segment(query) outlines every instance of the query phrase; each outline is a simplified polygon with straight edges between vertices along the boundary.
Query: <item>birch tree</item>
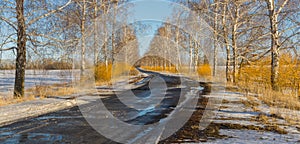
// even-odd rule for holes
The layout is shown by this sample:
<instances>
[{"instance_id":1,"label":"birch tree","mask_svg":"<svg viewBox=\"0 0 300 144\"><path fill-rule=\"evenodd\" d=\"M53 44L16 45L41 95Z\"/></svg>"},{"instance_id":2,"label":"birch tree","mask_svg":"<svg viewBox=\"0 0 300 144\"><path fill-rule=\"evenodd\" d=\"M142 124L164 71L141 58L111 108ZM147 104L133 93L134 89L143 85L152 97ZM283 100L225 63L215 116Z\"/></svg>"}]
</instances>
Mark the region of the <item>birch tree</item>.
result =
<instances>
[{"instance_id":1,"label":"birch tree","mask_svg":"<svg viewBox=\"0 0 300 144\"><path fill-rule=\"evenodd\" d=\"M218 57L217 59L218 53L218 48L217 44L218 40L218 32L219 32L218 28L219 12L218 14L219 9L219 5L220 5L218 1L215 0L213 6L214 4L214 19L213 23L214 35L213 33L214 37L214 45L213 43L214 51L214 55L213 70L213 76L216 76L218 61L217 62Z\"/></svg>"},{"instance_id":2,"label":"birch tree","mask_svg":"<svg viewBox=\"0 0 300 144\"><path fill-rule=\"evenodd\" d=\"M230 72L231 54L229 40L228 33L227 16L226 18L227 10L227 1L224 1L222 5L222 36L223 38L226 51L226 80L229 81L231 80Z\"/></svg>"},{"instance_id":3,"label":"birch tree","mask_svg":"<svg viewBox=\"0 0 300 144\"><path fill-rule=\"evenodd\" d=\"M256 42L255 39L258 39L258 37L252 37L248 34L252 32L256 33L256 28L262 26L256 22L257 23L250 23L256 15L259 9L259 5L257 7L255 1L226 1L223 3L222 14L222 38L224 39L224 43L226 50L227 55L226 66L227 80L229 80L229 65L232 64L232 82L236 83L237 81L239 70L241 69L242 65L245 61L249 62L250 57L245 57L245 55L251 53L256 49L251 49L252 44ZM226 13L229 13L229 17L226 17ZM228 50L231 46L231 52ZM255 35L258 36L260 35Z\"/></svg>"},{"instance_id":4,"label":"birch tree","mask_svg":"<svg viewBox=\"0 0 300 144\"><path fill-rule=\"evenodd\" d=\"M299 19L293 19L296 18L292 16L299 14L299 7L297 7L297 3L296 1L288 0L279 1L271 0L265 0L267 6L268 12L268 17L270 24L270 29L269 27L270 32L271 42L270 48L271 54L271 85L273 90L279 90L278 80L279 74L279 61L280 59L279 54L280 50L285 49L283 48L288 48L294 44L290 42L289 46L285 46L286 42L290 41L291 42L294 37L300 34L299 31ZM281 24L287 21L288 21L294 25L289 25L289 27L279 28L280 25L285 27L285 25ZM299 40L295 40L294 42L299 42ZM294 29L296 31L291 31Z\"/></svg>"},{"instance_id":5,"label":"birch tree","mask_svg":"<svg viewBox=\"0 0 300 144\"><path fill-rule=\"evenodd\" d=\"M237 36L238 22L240 18L240 3L238 2L233 2L233 12L231 16L232 20L231 38L232 44L233 60L233 80L234 84L236 82L237 72L237 64L238 66L237 59L238 57L237 48L238 50L237 45Z\"/></svg>"},{"instance_id":6,"label":"birch tree","mask_svg":"<svg viewBox=\"0 0 300 144\"><path fill-rule=\"evenodd\" d=\"M86 66L85 57L86 45L85 47L86 41L85 41L86 39L86 35L85 37L86 29L85 31L86 27L87 11L87 6L88 8L86 0L81 0L83 1L77 1L76 3L79 5L80 9L80 25L81 41L81 67L80 65L81 77L85 76L84 75L84 73Z\"/></svg>"},{"instance_id":7,"label":"birch tree","mask_svg":"<svg viewBox=\"0 0 300 144\"><path fill-rule=\"evenodd\" d=\"M16 54L16 70L15 75L14 96L15 98L24 97L25 93L25 75L27 55L27 45L28 39L32 45L35 41L31 37L30 35L34 33L29 33L28 30L31 26L43 19L52 15L60 11L70 4L71 0L68 1L64 4L54 9L48 10L44 8L44 10L41 14L36 11L29 11L31 12L26 11L28 15L25 15L25 9L26 9L24 0L16 0L15 3L10 1L4 1L2 7L2 8L7 10L0 16L0 20L4 21L8 26L12 28L13 32L14 31L10 37L14 38L15 37L17 39L15 43L17 45L9 48L3 48L2 50L16 49L17 53ZM15 14L15 18L13 17Z\"/></svg>"},{"instance_id":8,"label":"birch tree","mask_svg":"<svg viewBox=\"0 0 300 144\"><path fill-rule=\"evenodd\" d=\"M289 0L285 0L283 4L281 5L279 10L277 12L275 9L275 1L273 0L268 0L266 1L268 8L269 12L268 14L270 22L271 41L271 53L272 57L271 68L271 81L272 89L274 90L278 90L278 81L279 63L279 42L278 23L278 15L282 9L288 1Z\"/></svg>"}]
</instances>

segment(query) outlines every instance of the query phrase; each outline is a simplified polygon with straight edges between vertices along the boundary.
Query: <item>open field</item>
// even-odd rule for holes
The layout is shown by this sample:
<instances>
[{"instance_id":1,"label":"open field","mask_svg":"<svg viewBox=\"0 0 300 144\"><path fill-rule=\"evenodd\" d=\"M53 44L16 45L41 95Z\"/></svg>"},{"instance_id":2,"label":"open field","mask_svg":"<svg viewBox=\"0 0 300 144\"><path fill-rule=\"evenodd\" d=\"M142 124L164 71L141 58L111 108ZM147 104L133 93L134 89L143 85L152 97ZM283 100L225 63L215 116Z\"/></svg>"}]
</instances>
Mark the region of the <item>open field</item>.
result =
<instances>
[{"instance_id":1,"label":"open field","mask_svg":"<svg viewBox=\"0 0 300 144\"><path fill-rule=\"evenodd\" d=\"M63 84L71 82L79 79L79 75L80 71L78 70L27 70L26 72L25 87L27 89L32 88L36 86L43 86L57 84ZM15 74L14 76L15 71L13 70L0 70L0 96L11 96L13 91L14 85L14 80Z\"/></svg>"}]
</instances>

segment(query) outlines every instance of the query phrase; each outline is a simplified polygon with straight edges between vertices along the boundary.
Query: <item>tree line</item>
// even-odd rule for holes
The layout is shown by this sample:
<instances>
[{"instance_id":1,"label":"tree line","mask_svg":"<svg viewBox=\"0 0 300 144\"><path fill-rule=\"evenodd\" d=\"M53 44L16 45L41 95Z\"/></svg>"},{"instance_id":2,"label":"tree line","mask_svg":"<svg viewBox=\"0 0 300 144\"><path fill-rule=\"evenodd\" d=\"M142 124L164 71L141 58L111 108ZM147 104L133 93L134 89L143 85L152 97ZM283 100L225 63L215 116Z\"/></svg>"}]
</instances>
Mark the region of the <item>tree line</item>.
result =
<instances>
[{"instance_id":1,"label":"tree line","mask_svg":"<svg viewBox=\"0 0 300 144\"><path fill-rule=\"evenodd\" d=\"M0 26L1 24L0 52L11 51L15 52L15 75L14 98L24 97L25 75L26 68L30 68L33 64L29 62L39 62L52 59L54 61L63 60L67 62L74 61L79 64L82 76L84 75L84 71L92 65L103 63L107 66L114 61L114 55L118 53L126 43L133 41L130 47L125 50L125 59L129 61L134 56L138 56L138 50L134 27L125 23L128 16L127 7L118 10L118 6L128 1L126 0L63 0L59 1L47 0L36 1L22 0L9 1L5 0L0 0ZM54 65L49 65L49 68L55 68ZM66 66L69 67L69 62Z\"/></svg>"},{"instance_id":2,"label":"tree line","mask_svg":"<svg viewBox=\"0 0 300 144\"><path fill-rule=\"evenodd\" d=\"M181 8L174 11L170 22L165 22L158 30L155 38L152 40L151 51L156 51L162 46L158 46L157 43L163 44L163 42L158 42L162 37L173 42L173 46L182 47L176 51L171 55L178 55L176 64L181 65L183 58L181 55L183 51L187 52L188 62L184 65L196 66L203 62L208 58L203 55L203 47L210 47L211 51L205 53L212 54L211 59L212 73L215 77L217 74L218 66L226 64L226 77L227 81L235 83L238 81L237 78L242 68L247 65L251 65L258 61L262 60L266 58L270 58L270 63L265 66L270 67L270 79L272 90L279 90L278 81L281 55L288 54L295 60L300 60L299 54L300 50L299 45L300 24L299 20L300 9L297 0L207 0L183 0L185 1L178 0L177 2L182 4L193 11L187 11ZM201 42L202 37L198 35L208 35L212 40L208 40L211 44L207 45L205 42ZM206 23L210 28L210 33L199 29L204 27L198 24L202 22ZM187 32L177 25L189 25L195 32ZM165 44L165 49L172 44ZM227 56L219 56L223 52ZM161 65L165 66L164 61ZM165 51L168 56L167 51Z\"/></svg>"},{"instance_id":3,"label":"tree line","mask_svg":"<svg viewBox=\"0 0 300 144\"><path fill-rule=\"evenodd\" d=\"M151 43L148 54L157 53L169 60L159 59L159 64L166 66L175 62L177 68L186 63L192 69L196 69L197 65L206 61L212 59L213 75L218 74L218 67L225 59L226 69L226 79L235 83L240 69L245 65L249 65L266 57L271 59L269 66L271 73L270 79L273 90L278 90L279 63L281 54L289 52L294 59L299 59L299 5L297 0L181 0L173 1L188 7L191 11L174 9L173 15L158 31ZM61 59L68 61L78 58L82 76L84 75L84 70L92 65L103 64L107 67L114 62L121 60L130 63L139 56L136 32L137 28L134 24L130 25L125 23L129 15L128 10L130 6L119 8L122 4L129 2L128 0L63 0L59 1L47 0L36 1L20 0L11 1L5 0L0 0L0 52L11 51L15 52L15 69L16 67L14 94L15 98L24 96L25 71L29 61L37 61L44 58ZM205 24L210 27L210 31L199 29ZM210 51L206 51L207 56L202 54L205 47L210 47ZM148 57L147 63L153 63L154 57ZM190 31L183 30L188 24ZM225 56L220 56L221 51L225 51ZM204 39L207 41L198 42Z\"/></svg>"}]
</instances>

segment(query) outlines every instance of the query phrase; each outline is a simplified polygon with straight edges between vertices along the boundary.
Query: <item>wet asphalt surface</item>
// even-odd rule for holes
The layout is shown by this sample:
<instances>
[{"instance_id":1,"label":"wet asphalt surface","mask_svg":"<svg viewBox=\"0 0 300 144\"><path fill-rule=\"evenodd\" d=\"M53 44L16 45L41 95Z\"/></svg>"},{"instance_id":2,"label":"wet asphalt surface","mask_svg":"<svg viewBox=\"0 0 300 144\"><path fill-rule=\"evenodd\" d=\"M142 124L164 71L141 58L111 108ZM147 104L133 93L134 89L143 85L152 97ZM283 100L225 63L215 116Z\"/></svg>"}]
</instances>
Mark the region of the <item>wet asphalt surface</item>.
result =
<instances>
[{"instance_id":1,"label":"wet asphalt surface","mask_svg":"<svg viewBox=\"0 0 300 144\"><path fill-rule=\"evenodd\" d=\"M71 108L39 116L40 117L31 118L8 125L0 127L0 143L26 143L30 144L39 143L104 143L112 144L117 143L103 136L93 129L82 115L80 110L77 106ZM155 73L150 73L145 71L141 71L149 74L150 77L159 76L164 79L167 85L167 90L165 96L162 101L151 110L149 111L138 110L129 107L122 103L115 94L108 95L98 100L101 100L109 111L117 118L127 123L137 125L146 125L156 123L167 117L179 103L180 93L184 94L190 90L190 86L182 87L179 77L158 75ZM151 94L149 86L147 83L145 85L131 90L137 97L147 97ZM122 119L125 115L130 113L139 114L126 120ZM85 107L93 107L94 103L98 103L95 101L82 106Z\"/></svg>"}]
</instances>

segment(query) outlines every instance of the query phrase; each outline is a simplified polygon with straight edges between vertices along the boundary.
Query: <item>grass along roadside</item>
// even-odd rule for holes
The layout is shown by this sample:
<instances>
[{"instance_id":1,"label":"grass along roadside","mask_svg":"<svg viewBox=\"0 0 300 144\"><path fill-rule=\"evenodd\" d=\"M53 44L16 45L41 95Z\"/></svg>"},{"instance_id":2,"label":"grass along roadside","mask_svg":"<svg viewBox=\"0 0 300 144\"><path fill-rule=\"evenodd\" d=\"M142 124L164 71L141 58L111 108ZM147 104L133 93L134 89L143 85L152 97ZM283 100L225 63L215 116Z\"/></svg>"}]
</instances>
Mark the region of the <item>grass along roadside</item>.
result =
<instances>
[{"instance_id":1,"label":"grass along roadside","mask_svg":"<svg viewBox=\"0 0 300 144\"><path fill-rule=\"evenodd\" d=\"M177 74L185 76L196 80L207 81L212 81L213 77L212 76L212 69L210 65L208 64L203 64L196 67L193 67L192 69L188 66L182 66L178 67L172 66L143 66L140 68L147 70L153 71L166 73L169 74Z\"/></svg>"},{"instance_id":2,"label":"grass along roadside","mask_svg":"<svg viewBox=\"0 0 300 144\"><path fill-rule=\"evenodd\" d=\"M271 119L277 118L275 119L284 119L287 123L289 125L299 125L300 127L300 102L297 97L278 91L274 91L270 88L255 86L248 86L247 89L240 88L235 90L245 94L246 100L242 100L242 103L246 106L252 109L256 112L261 112L262 114L257 117L256 120L258 120L264 123L264 124L277 127L277 122ZM268 116L263 113L269 113L269 115Z\"/></svg>"},{"instance_id":3,"label":"grass along roadside","mask_svg":"<svg viewBox=\"0 0 300 144\"><path fill-rule=\"evenodd\" d=\"M22 98L13 98L12 93L11 95L1 96L0 94L0 106L4 106L23 102L30 101L38 99L42 99L51 96L64 96L73 94L79 92L79 90L73 87L66 84L54 84L52 85L46 85L40 86L42 85L37 85L31 88L26 89L26 96Z\"/></svg>"},{"instance_id":4,"label":"grass along roadside","mask_svg":"<svg viewBox=\"0 0 300 144\"><path fill-rule=\"evenodd\" d=\"M250 68L243 69L242 73L239 78L239 81L235 84L228 82L226 85L226 91L235 91L239 92L244 93L248 100L240 100L244 105L251 108L255 111L259 111L260 102L256 101L258 99L269 106L271 110L271 115L279 117L284 117L280 115L284 112L279 110L279 108L285 109L287 114L289 110L294 111L300 111L300 102L296 92L292 92L288 93L284 90L280 91L276 91L272 90L269 84L265 81L258 81L269 75L262 74L260 70L255 66ZM142 68L149 70L157 71L161 72L162 71L168 73L180 73L180 70L177 70L173 67L165 67L167 68L159 67L153 67L147 66ZM209 68L209 64L198 68L198 75L208 76L211 71ZM294 123L293 119L297 121L300 119L300 115L296 116L289 117L288 115L285 115L285 119L289 121ZM185 70L181 70L183 73L188 74L189 71L185 67ZM291 80L291 77L296 77L296 75L289 76L287 75L280 75L282 76L289 77ZM294 66L289 67L291 68L286 67L285 70L294 68ZM286 82L281 82L281 84L288 83L288 81L284 81ZM268 69L265 67L260 67L264 70ZM248 79L251 74L252 80ZM223 100L223 103L226 102L226 100Z\"/></svg>"},{"instance_id":5,"label":"grass along roadside","mask_svg":"<svg viewBox=\"0 0 300 144\"><path fill-rule=\"evenodd\" d=\"M256 62L249 65L244 66L239 70L238 80L236 84L242 92L248 93L252 93L256 94L258 98L268 105L272 107L285 108L293 110L300 110L300 69L299 62L288 55L282 55L280 61L279 75L278 79L279 91L272 90L271 85L270 79L271 75L270 71L271 69L268 65L270 62L270 58L266 58Z\"/></svg>"},{"instance_id":6,"label":"grass along roadside","mask_svg":"<svg viewBox=\"0 0 300 144\"><path fill-rule=\"evenodd\" d=\"M136 69L128 64L124 63L118 63L114 64L108 63L110 64L106 65L103 63L98 63L94 68L95 77L96 85L109 84L117 79L118 79L123 76L128 76L128 75L132 76L140 74L139 73Z\"/></svg>"},{"instance_id":7,"label":"grass along roadside","mask_svg":"<svg viewBox=\"0 0 300 144\"><path fill-rule=\"evenodd\" d=\"M18 98L16 99L12 97L14 96L4 96L0 95L0 106L4 106L12 104L21 103L21 102L30 101L35 99L35 97L31 96L27 96L23 98Z\"/></svg>"},{"instance_id":8,"label":"grass along roadside","mask_svg":"<svg viewBox=\"0 0 300 144\"><path fill-rule=\"evenodd\" d=\"M64 96L73 94L79 92L79 90L72 86L64 84L58 84L54 85L45 85L47 86L36 85L35 87L28 89L27 88L27 93L32 96L40 98L45 98L51 96Z\"/></svg>"},{"instance_id":9,"label":"grass along roadside","mask_svg":"<svg viewBox=\"0 0 300 144\"><path fill-rule=\"evenodd\" d=\"M58 84L46 85L36 85L33 87L25 90L26 96L22 98L16 98L18 99L13 98L13 95L1 95L0 93L0 106L2 106L19 103L33 100L59 96L66 96L82 92L83 88L79 87L81 85L82 81L78 80L78 81L71 83ZM95 68L95 84L96 86L113 85L111 84L125 78L121 76L129 74L131 76L136 76L140 73L135 69L126 65L122 67L124 64L119 63L121 64L117 64L117 67L121 67L121 68L116 69L112 70L111 68L114 67L110 64L107 70L105 66L106 65L100 64L96 67ZM136 78L129 80L134 82L140 79L140 77L134 77Z\"/></svg>"},{"instance_id":10,"label":"grass along roadside","mask_svg":"<svg viewBox=\"0 0 300 144\"><path fill-rule=\"evenodd\" d=\"M244 93L247 97L250 104L255 110L259 111L263 111L268 110L260 106L254 105L252 104L258 100L269 107L268 111L273 115L277 115L277 117L282 117L287 121L292 124L300 124L300 70L299 61L296 59L292 59L292 56L286 55L282 55L280 61L279 75L278 80L279 90L277 91L272 90L271 85L270 78L271 76L269 63L271 62L271 58L264 58L260 60L249 65L245 65L239 69L239 73L235 84L229 83L227 85L229 90L238 91Z\"/></svg>"},{"instance_id":11,"label":"grass along roadside","mask_svg":"<svg viewBox=\"0 0 300 144\"><path fill-rule=\"evenodd\" d=\"M300 126L300 102L299 98L294 95L280 91L275 91L270 88L263 86L265 85L258 86L260 85L251 85L243 86L239 85L240 88L239 91L245 94L248 100L247 102L244 102L244 104L249 106L253 108L256 111L266 111L266 110L270 111L271 115L276 115L274 116L279 117L283 118L291 124L299 124ZM269 108L267 109L261 106L257 101L261 101L262 103L267 105ZM247 89L244 88L247 87Z\"/></svg>"}]
</instances>

